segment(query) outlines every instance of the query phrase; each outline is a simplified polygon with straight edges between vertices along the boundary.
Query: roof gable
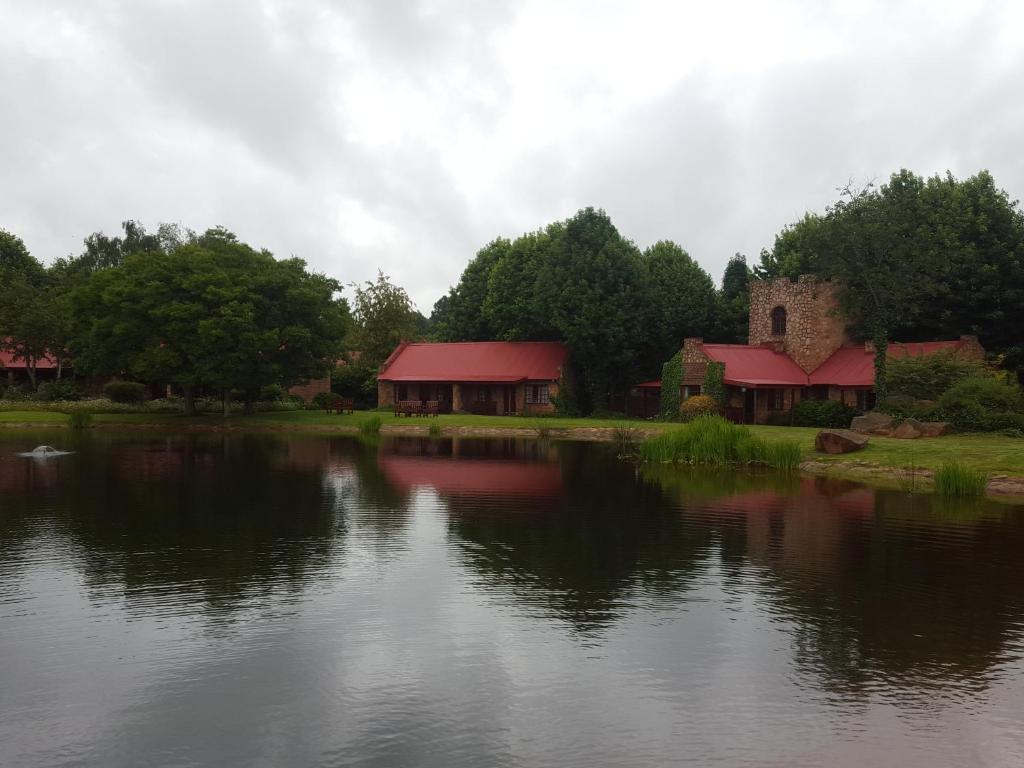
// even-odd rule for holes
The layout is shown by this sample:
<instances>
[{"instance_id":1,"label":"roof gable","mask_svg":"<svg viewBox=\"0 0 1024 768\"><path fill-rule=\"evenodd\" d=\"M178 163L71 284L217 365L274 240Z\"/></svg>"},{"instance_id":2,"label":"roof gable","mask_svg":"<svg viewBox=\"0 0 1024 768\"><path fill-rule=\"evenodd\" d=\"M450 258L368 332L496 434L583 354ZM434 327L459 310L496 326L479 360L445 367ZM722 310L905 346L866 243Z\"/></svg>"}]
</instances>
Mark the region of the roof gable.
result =
<instances>
[{"instance_id":1,"label":"roof gable","mask_svg":"<svg viewBox=\"0 0 1024 768\"><path fill-rule=\"evenodd\" d=\"M702 344L701 348L710 361L725 363L724 383L736 386L789 386L802 387L808 384L807 374L786 354L767 346L758 346L723 344Z\"/></svg>"}]
</instances>

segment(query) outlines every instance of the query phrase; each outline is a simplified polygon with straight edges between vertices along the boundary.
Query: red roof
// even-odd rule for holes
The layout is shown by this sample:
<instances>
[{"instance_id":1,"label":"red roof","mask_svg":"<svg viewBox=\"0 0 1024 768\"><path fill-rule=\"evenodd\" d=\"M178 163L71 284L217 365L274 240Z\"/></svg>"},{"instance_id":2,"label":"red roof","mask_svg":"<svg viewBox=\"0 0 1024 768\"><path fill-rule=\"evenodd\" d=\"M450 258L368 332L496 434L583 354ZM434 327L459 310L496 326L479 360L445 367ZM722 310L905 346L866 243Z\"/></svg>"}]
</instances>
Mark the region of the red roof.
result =
<instances>
[{"instance_id":1,"label":"red roof","mask_svg":"<svg viewBox=\"0 0 1024 768\"><path fill-rule=\"evenodd\" d=\"M840 348L810 374L810 385L830 385L844 387L874 387L874 354L863 346ZM958 351L966 344L963 340L910 343L890 343L888 350L888 357L895 358L929 355L941 351Z\"/></svg>"},{"instance_id":2,"label":"red roof","mask_svg":"<svg viewBox=\"0 0 1024 768\"><path fill-rule=\"evenodd\" d=\"M0 368L7 369L23 370L27 367L25 361L19 358L15 360L14 353L0 346ZM37 360L37 370L52 369L57 367L56 361L48 357Z\"/></svg>"},{"instance_id":3,"label":"red roof","mask_svg":"<svg viewBox=\"0 0 1024 768\"><path fill-rule=\"evenodd\" d=\"M569 351L559 342L460 342L456 343L412 343L400 345L386 361L378 378L385 381L475 382L555 381L559 379Z\"/></svg>"},{"instance_id":4,"label":"red roof","mask_svg":"<svg viewBox=\"0 0 1024 768\"><path fill-rule=\"evenodd\" d=\"M785 353L776 351L771 347L727 344L702 344L701 348L711 361L725 363L724 382L733 386L768 387L793 386L798 387L806 386L808 382L807 374Z\"/></svg>"}]
</instances>

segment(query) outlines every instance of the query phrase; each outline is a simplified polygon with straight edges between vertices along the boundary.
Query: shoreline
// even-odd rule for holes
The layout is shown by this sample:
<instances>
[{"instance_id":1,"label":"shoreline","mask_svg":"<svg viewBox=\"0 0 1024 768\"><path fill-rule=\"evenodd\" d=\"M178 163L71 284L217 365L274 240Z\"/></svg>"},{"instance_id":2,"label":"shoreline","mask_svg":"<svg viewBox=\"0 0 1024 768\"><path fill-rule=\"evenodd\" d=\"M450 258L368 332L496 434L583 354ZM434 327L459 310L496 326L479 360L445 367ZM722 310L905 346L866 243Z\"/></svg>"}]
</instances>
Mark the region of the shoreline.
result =
<instances>
[{"instance_id":1,"label":"shoreline","mask_svg":"<svg viewBox=\"0 0 1024 768\"><path fill-rule=\"evenodd\" d=\"M916 492L930 492L935 472L931 469L899 467L860 460L850 453L850 459L828 460L807 457L799 465L800 472L809 476L845 479L882 487L911 488ZM235 424L220 422L206 422L171 423L158 422L101 422L90 425L87 429L110 430L228 433L296 433L356 436L360 434L358 426L345 424L328 425L324 424L253 423ZM627 431L638 441L662 432L660 428L627 427L515 427L441 426L439 437L464 437L574 440L589 442L614 442L618 434ZM993 474L988 477L985 496L1015 501L1024 501L1024 478L1003 474ZM382 424L378 434L385 436L412 437L430 437L430 424ZM0 422L0 430L71 429L67 423L52 422Z\"/></svg>"}]
</instances>

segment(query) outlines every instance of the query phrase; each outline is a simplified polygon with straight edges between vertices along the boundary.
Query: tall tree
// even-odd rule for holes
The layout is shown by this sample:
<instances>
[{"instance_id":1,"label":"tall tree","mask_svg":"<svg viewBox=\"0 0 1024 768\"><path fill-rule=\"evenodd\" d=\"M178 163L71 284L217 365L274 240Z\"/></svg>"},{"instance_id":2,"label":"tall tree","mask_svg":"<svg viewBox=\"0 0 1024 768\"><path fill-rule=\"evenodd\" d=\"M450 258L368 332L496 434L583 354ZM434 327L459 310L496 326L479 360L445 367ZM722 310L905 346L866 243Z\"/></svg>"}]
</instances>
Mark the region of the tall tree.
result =
<instances>
[{"instance_id":1,"label":"tall tree","mask_svg":"<svg viewBox=\"0 0 1024 768\"><path fill-rule=\"evenodd\" d=\"M748 338L750 270L747 265L746 257L737 252L729 261L723 275L722 286L716 297L715 319L713 336L717 340L728 343L746 343Z\"/></svg>"},{"instance_id":2,"label":"tall tree","mask_svg":"<svg viewBox=\"0 0 1024 768\"><path fill-rule=\"evenodd\" d=\"M434 336L440 341L473 341L494 339L494 333L483 310L492 269L499 259L506 254L511 244L507 239L498 238L480 250L462 273L458 284L450 290L447 296L436 304L431 318Z\"/></svg>"},{"instance_id":3,"label":"tall tree","mask_svg":"<svg viewBox=\"0 0 1024 768\"><path fill-rule=\"evenodd\" d=\"M545 340L557 338L557 331L552 324L550 307L540 300L541 292L538 288L538 281L552 256L553 250L562 235L562 225L557 223L541 231L525 234L512 241L491 267L482 311L486 322L496 338L504 340Z\"/></svg>"},{"instance_id":4,"label":"tall tree","mask_svg":"<svg viewBox=\"0 0 1024 768\"><path fill-rule=\"evenodd\" d=\"M379 271L376 281L367 281L361 285L352 284L355 294L352 310L354 323L349 347L360 352L360 363L376 370L401 342L417 339L422 327L422 319L405 289L391 282L390 277Z\"/></svg>"},{"instance_id":5,"label":"tall tree","mask_svg":"<svg viewBox=\"0 0 1024 768\"><path fill-rule=\"evenodd\" d=\"M702 336L711 331L715 307L716 293L712 279L680 246L670 241L660 241L643 252L643 264L647 270L651 327L649 333L651 363L659 365L681 349L684 338L688 336Z\"/></svg>"}]
</instances>

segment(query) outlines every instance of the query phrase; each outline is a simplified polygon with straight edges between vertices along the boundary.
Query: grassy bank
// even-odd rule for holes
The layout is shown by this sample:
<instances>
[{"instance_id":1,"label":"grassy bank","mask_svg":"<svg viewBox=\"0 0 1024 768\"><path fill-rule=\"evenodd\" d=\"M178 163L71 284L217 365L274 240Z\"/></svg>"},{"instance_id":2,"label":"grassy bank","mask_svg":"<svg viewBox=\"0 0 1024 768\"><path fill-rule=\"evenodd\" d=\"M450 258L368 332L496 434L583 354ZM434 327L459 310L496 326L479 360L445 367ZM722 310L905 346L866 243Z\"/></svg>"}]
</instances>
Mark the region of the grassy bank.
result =
<instances>
[{"instance_id":1,"label":"grassy bank","mask_svg":"<svg viewBox=\"0 0 1024 768\"><path fill-rule=\"evenodd\" d=\"M635 429L647 432L669 432L681 429L683 425L624 419L504 417L479 416L458 414L424 418L396 417L388 412L360 412L342 415L313 411L285 411L233 416L227 419L211 414L194 417L163 413L93 414L93 426L134 426L149 425L171 429L216 429L226 425L238 429L334 429L355 433L366 420L379 418L382 432L405 428L417 433L426 433L433 424L443 435L463 430L518 430L525 434L543 431L555 436L573 436L572 429L580 436L586 431L607 430L609 434L615 429ZM860 462L886 467L938 470L944 463L957 462L978 472L1024 477L1024 440L996 435L959 435L913 440L873 437L865 450L835 457L814 452L815 428L750 426L749 432L769 444L792 441L798 444L804 460L812 459L822 464ZM67 425L67 414L50 411L12 411L0 411L0 425Z\"/></svg>"}]
</instances>

